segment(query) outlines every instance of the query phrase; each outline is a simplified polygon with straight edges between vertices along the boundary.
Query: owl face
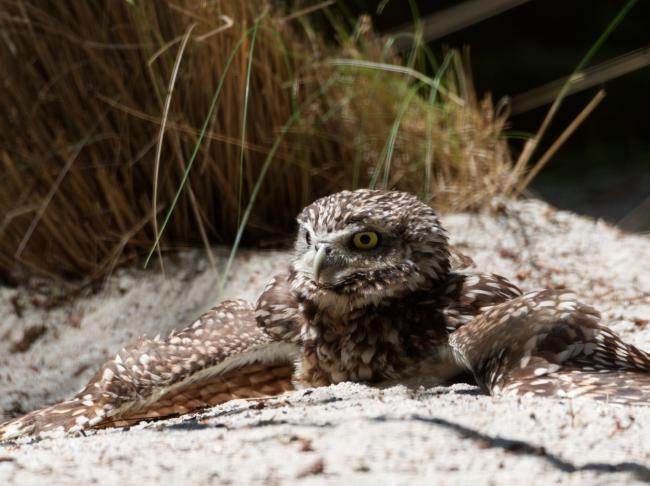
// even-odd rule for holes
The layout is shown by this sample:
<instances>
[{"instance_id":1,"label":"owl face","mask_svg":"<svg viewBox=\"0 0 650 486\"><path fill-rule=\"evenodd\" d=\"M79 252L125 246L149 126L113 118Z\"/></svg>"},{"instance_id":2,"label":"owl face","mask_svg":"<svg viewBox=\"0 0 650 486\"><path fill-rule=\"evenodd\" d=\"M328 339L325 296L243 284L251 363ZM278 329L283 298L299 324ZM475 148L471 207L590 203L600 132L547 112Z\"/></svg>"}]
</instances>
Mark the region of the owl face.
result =
<instances>
[{"instance_id":1,"label":"owl face","mask_svg":"<svg viewBox=\"0 0 650 486\"><path fill-rule=\"evenodd\" d=\"M295 258L293 264L296 286L343 295L363 295L365 299L376 300L430 288L447 275L449 267L446 235L432 209L407 193L365 189L354 191L344 191L319 199L304 209L298 217L299 229L295 245Z\"/></svg>"}]
</instances>

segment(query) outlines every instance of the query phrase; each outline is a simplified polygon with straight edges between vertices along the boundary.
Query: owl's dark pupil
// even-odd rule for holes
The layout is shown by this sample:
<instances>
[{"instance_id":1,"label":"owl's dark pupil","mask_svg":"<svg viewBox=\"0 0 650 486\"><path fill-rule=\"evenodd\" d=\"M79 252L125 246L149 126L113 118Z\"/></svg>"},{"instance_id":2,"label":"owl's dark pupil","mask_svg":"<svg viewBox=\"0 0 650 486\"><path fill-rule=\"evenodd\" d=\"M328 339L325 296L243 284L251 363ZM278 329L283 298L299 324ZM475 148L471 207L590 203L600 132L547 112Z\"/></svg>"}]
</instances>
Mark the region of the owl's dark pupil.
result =
<instances>
[{"instance_id":1,"label":"owl's dark pupil","mask_svg":"<svg viewBox=\"0 0 650 486\"><path fill-rule=\"evenodd\" d=\"M359 237L362 244L366 245L370 243L371 241L371 237L368 235L363 235Z\"/></svg>"},{"instance_id":2,"label":"owl's dark pupil","mask_svg":"<svg viewBox=\"0 0 650 486\"><path fill-rule=\"evenodd\" d=\"M310 233L308 232L306 232L305 235L306 244L309 245L311 244L311 240Z\"/></svg>"}]
</instances>

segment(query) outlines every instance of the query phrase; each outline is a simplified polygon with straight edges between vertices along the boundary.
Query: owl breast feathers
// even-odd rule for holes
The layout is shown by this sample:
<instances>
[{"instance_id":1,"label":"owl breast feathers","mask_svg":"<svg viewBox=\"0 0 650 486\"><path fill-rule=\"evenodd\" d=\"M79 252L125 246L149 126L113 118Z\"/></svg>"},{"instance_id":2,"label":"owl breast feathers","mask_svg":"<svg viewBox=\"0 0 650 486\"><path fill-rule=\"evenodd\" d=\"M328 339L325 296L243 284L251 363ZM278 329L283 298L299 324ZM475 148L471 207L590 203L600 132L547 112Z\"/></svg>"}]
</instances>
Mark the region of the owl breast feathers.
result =
<instances>
[{"instance_id":1,"label":"owl breast feathers","mask_svg":"<svg viewBox=\"0 0 650 486\"><path fill-rule=\"evenodd\" d=\"M83 390L70 400L46 407L0 425L0 440L55 430L74 432L90 428L128 425L139 421L182 414L238 398L274 395L296 387L327 385L340 382L446 384L470 378L486 393L496 395L527 395L545 397L586 397L621 404L646 404L650 398L650 354L625 343L601 322L599 313L567 292L547 290L523 294L516 286L498 275L463 272L453 267L447 236L432 208L407 193L375 190L342 191L316 201L300 212L293 256L284 272L272 278L254 306L242 301L228 301L210 310L188 327L163 339L140 338L103 365Z\"/></svg>"}]
</instances>

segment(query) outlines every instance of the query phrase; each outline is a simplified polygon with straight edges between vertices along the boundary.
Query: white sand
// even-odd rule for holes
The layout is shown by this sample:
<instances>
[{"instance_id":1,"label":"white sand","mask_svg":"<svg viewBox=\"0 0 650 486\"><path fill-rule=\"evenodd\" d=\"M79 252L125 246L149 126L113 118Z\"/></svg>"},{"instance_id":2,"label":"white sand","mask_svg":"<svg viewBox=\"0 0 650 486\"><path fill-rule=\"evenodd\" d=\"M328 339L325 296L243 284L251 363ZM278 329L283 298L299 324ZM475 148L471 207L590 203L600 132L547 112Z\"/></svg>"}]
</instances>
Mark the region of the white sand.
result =
<instances>
[{"instance_id":1,"label":"white sand","mask_svg":"<svg viewBox=\"0 0 650 486\"><path fill-rule=\"evenodd\" d=\"M484 396L471 386L410 390L400 386L382 390L355 384L343 384L332 387L295 392L267 401L236 401L214 408L203 415L90 434L86 437L60 437L0 446L0 484L69 484L73 483L126 484L283 483L430 484L487 483L614 483L650 480L650 407L617 407L588 401L503 399ZM133 269L118 270L101 292L49 310L31 301L48 299L34 289L0 289L0 409L7 415L73 395L103 361L140 334L156 335L183 326L223 297L241 297L253 300L269 277L286 262L287 253L240 253L234 277L222 296L217 295L217 278L201 251L192 251L166 261L166 275ZM551 209L540 202L508 203L495 216L458 214L442 218L455 244L474 259L478 270L498 272L516 281L525 291L548 285L569 287L603 312L605 320L628 341L650 350L650 237L625 235L610 226ZM26 330L43 325L46 331L24 352L11 352Z\"/></svg>"}]
</instances>

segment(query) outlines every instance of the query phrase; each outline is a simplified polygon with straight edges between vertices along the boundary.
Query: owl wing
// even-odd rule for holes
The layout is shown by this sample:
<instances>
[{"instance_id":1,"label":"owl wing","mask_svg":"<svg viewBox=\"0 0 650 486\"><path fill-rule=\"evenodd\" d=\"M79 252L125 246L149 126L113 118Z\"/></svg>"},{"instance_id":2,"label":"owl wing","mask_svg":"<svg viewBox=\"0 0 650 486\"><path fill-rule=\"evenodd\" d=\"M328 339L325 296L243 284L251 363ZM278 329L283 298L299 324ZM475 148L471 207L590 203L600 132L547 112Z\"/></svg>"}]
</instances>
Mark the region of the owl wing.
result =
<instances>
[{"instance_id":1,"label":"owl wing","mask_svg":"<svg viewBox=\"0 0 650 486\"><path fill-rule=\"evenodd\" d=\"M291 389L292 363L297 350L293 344L275 341L257 325L252 307L244 301L227 301L204 314L190 326L178 332L174 331L165 339L153 339L141 338L120 351L115 357L104 364L85 387L72 399L38 410L0 425L0 440L55 430L74 432L89 428L130 425L142 420L176 415L219 404L234 398L244 398L274 395Z\"/></svg>"},{"instance_id":2,"label":"owl wing","mask_svg":"<svg viewBox=\"0 0 650 486\"><path fill-rule=\"evenodd\" d=\"M586 397L615 403L630 404L650 403L650 354L624 342L612 331L600 323L600 315L596 310L577 301L571 293L546 290L527 294L490 308L450 335L450 343L456 360L472 372L479 386L489 394L568 397Z\"/></svg>"},{"instance_id":3,"label":"owl wing","mask_svg":"<svg viewBox=\"0 0 650 486\"><path fill-rule=\"evenodd\" d=\"M300 342L300 334L305 322L305 318L294 293L291 289L292 278L289 272L276 274L269 282L258 299L255 312L258 326L265 330L268 334L277 340L296 343Z\"/></svg>"},{"instance_id":4,"label":"owl wing","mask_svg":"<svg viewBox=\"0 0 650 486\"><path fill-rule=\"evenodd\" d=\"M485 310L490 307L518 297L522 295L521 290L504 277L495 274L479 273L457 273L453 272L449 277L443 290L440 304L446 317L446 326L450 332L471 321Z\"/></svg>"}]
</instances>

